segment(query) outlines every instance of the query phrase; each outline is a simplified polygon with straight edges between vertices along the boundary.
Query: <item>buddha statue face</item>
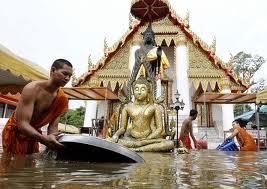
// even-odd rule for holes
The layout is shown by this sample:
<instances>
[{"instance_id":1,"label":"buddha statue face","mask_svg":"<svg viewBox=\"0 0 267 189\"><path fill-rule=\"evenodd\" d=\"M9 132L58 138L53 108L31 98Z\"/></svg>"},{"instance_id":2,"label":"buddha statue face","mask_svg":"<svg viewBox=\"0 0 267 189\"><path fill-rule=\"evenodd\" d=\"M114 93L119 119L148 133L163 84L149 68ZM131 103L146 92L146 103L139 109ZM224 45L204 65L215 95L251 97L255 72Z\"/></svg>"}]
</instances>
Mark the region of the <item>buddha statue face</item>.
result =
<instances>
[{"instance_id":1,"label":"buddha statue face","mask_svg":"<svg viewBox=\"0 0 267 189\"><path fill-rule=\"evenodd\" d=\"M149 44L154 45L155 43L154 38L154 36L155 38L154 33L151 27L151 26L148 26L148 27L144 33L143 34L144 43L147 44Z\"/></svg>"},{"instance_id":2,"label":"buddha statue face","mask_svg":"<svg viewBox=\"0 0 267 189\"><path fill-rule=\"evenodd\" d=\"M148 80L146 80L146 78L142 76L140 76L133 84L133 92L135 99L140 100L138 101L143 101L147 99L148 99L148 97L150 90L150 84Z\"/></svg>"},{"instance_id":3,"label":"buddha statue face","mask_svg":"<svg viewBox=\"0 0 267 189\"><path fill-rule=\"evenodd\" d=\"M142 101L146 100L147 98L149 89L148 88L145 84L135 84L134 89L134 96L137 100Z\"/></svg>"},{"instance_id":4,"label":"buddha statue face","mask_svg":"<svg viewBox=\"0 0 267 189\"><path fill-rule=\"evenodd\" d=\"M144 40L146 44L153 44L154 39L153 41L154 35L150 32L148 32L144 34Z\"/></svg>"}]
</instances>

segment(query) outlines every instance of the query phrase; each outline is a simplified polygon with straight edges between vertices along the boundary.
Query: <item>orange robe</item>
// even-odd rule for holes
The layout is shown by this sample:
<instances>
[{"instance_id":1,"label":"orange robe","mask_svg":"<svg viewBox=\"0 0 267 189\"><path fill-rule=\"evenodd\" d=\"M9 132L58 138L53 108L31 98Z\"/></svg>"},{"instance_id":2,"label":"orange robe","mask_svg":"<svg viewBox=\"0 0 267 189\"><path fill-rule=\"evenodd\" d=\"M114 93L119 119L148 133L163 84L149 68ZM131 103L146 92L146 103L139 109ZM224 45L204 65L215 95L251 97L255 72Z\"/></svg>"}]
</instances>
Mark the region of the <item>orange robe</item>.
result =
<instances>
[{"instance_id":1,"label":"orange robe","mask_svg":"<svg viewBox=\"0 0 267 189\"><path fill-rule=\"evenodd\" d=\"M14 111L5 126L2 133L2 140L3 150L5 153L22 154L27 154L38 153L39 151L39 145L36 141L29 139L21 134L19 133L17 123L15 117L15 113ZM59 116L68 110L68 99L64 93L62 89L59 89L58 93L54 101L47 112L43 114L43 116L37 121L32 122L29 124L37 130L37 131L41 133L41 127L46 125L52 122Z\"/></svg>"},{"instance_id":2,"label":"orange robe","mask_svg":"<svg viewBox=\"0 0 267 189\"><path fill-rule=\"evenodd\" d=\"M257 147L255 142L252 136L243 129L243 128L238 127L236 128L239 132L239 137L237 134L237 140L240 146L240 151L257 151ZM241 140L242 142L243 140L243 146L242 144ZM240 139L241 138L243 139Z\"/></svg>"},{"instance_id":3,"label":"orange robe","mask_svg":"<svg viewBox=\"0 0 267 189\"><path fill-rule=\"evenodd\" d=\"M181 140L184 146L185 147L190 150L192 149L190 137L189 135L186 135L182 138L180 137L178 142Z\"/></svg>"}]
</instances>

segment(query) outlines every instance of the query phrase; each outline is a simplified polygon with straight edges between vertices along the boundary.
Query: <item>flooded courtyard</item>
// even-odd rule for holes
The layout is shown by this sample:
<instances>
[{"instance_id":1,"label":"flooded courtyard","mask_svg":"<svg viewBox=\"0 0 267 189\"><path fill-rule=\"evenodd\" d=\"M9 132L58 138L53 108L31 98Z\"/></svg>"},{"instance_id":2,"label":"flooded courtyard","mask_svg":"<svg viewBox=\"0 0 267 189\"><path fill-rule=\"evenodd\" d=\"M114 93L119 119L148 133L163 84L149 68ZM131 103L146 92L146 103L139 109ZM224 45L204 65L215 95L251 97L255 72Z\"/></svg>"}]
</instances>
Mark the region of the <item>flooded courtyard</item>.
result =
<instances>
[{"instance_id":1,"label":"flooded courtyard","mask_svg":"<svg viewBox=\"0 0 267 189\"><path fill-rule=\"evenodd\" d=\"M101 164L97 163L57 161L44 158L40 155L26 156L16 156L12 158L1 155L2 160L0 172L0 188L22 189L23 188L40 188L44 189L49 188L75 189L98 188L164 188L168 189L175 188L267 188L267 151L255 152L224 152L213 150L202 150L200 151L194 151L190 154L179 154L175 151L170 153L139 153L145 159L146 163L140 164L129 164L107 163Z\"/></svg>"}]
</instances>

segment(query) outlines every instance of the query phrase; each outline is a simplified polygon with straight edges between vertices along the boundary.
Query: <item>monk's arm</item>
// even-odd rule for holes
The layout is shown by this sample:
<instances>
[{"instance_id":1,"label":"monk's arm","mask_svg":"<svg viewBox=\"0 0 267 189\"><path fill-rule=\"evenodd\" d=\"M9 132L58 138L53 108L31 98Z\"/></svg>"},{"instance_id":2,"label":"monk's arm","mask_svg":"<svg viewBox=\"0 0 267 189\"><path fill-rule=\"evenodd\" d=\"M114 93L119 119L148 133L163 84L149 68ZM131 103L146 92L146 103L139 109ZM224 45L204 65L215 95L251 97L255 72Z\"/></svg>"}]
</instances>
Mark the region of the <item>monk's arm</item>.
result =
<instances>
[{"instance_id":1,"label":"monk's arm","mask_svg":"<svg viewBox=\"0 0 267 189\"><path fill-rule=\"evenodd\" d=\"M20 132L28 137L33 140L42 142L44 140L44 136L41 134L34 128L30 125L30 122L32 118L35 100L36 100L37 92L33 85L31 84L27 85L27 87L26 85L21 94L20 100L16 109L16 112L18 128Z\"/></svg>"},{"instance_id":2,"label":"monk's arm","mask_svg":"<svg viewBox=\"0 0 267 189\"><path fill-rule=\"evenodd\" d=\"M163 126L162 123L162 117L160 109L157 106L155 109L155 118L156 130L150 134L147 138L150 139L159 138L162 131Z\"/></svg>"},{"instance_id":3,"label":"monk's arm","mask_svg":"<svg viewBox=\"0 0 267 189\"><path fill-rule=\"evenodd\" d=\"M193 133L193 129L192 122L190 122L189 125L189 132L192 139L194 143L195 148L197 148L197 143Z\"/></svg>"},{"instance_id":4,"label":"monk's arm","mask_svg":"<svg viewBox=\"0 0 267 189\"><path fill-rule=\"evenodd\" d=\"M60 120L60 116L58 116L54 121L50 123L47 130L47 134L50 135L48 134L58 133L58 124Z\"/></svg>"},{"instance_id":5,"label":"monk's arm","mask_svg":"<svg viewBox=\"0 0 267 189\"><path fill-rule=\"evenodd\" d=\"M34 85L30 83L23 90L21 95L20 100L16 109L17 122L19 131L26 136L31 139L41 143L49 147L50 148L59 148L64 147L63 145L58 142L57 141L55 135L43 135L36 130L35 128L30 125L30 122L32 118L34 108L34 104L36 101L37 94L37 90L35 86Z\"/></svg>"},{"instance_id":6,"label":"monk's arm","mask_svg":"<svg viewBox=\"0 0 267 189\"><path fill-rule=\"evenodd\" d=\"M233 133L224 140L227 140L232 139L240 132L236 129L234 129Z\"/></svg>"}]
</instances>

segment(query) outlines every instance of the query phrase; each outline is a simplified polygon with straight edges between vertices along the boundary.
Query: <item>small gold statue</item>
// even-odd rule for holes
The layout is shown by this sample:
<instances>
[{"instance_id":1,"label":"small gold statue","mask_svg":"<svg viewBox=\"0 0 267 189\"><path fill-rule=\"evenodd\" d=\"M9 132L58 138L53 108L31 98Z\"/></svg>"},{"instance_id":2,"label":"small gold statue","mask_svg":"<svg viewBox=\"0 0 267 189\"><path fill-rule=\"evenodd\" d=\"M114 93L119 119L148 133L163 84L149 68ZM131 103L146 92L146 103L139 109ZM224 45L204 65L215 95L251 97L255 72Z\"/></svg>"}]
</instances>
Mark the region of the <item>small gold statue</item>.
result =
<instances>
[{"instance_id":1,"label":"small gold statue","mask_svg":"<svg viewBox=\"0 0 267 189\"><path fill-rule=\"evenodd\" d=\"M152 99L152 88L151 84L144 76L140 76L137 80L133 82L133 86L134 102L127 103L122 110L121 117L121 128L115 133L110 141L117 142L135 151L147 151L154 152L165 151L169 151L173 149L174 145L173 141L169 140L163 139L161 134L165 131L162 122L162 114L160 110L159 105L154 103ZM127 123L130 118L130 124Z\"/></svg>"}]
</instances>

